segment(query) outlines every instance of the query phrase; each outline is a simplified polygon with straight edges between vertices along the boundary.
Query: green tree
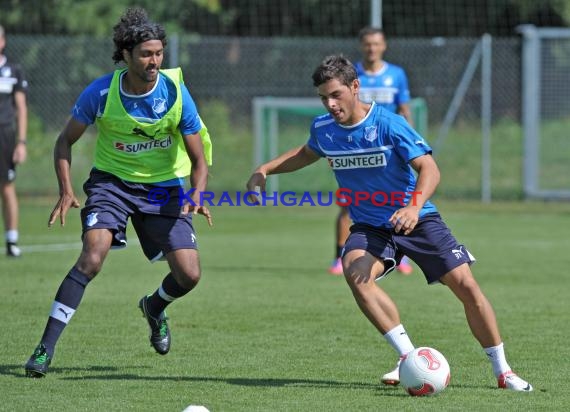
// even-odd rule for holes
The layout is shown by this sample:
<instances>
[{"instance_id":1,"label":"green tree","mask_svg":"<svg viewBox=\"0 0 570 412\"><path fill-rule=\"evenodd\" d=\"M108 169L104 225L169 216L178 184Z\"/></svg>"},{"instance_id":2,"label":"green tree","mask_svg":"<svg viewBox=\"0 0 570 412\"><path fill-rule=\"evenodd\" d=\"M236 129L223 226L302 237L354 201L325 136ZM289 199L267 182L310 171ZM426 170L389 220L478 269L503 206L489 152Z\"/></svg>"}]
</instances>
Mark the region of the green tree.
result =
<instances>
[{"instance_id":1,"label":"green tree","mask_svg":"<svg viewBox=\"0 0 570 412\"><path fill-rule=\"evenodd\" d=\"M117 0L0 0L0 23L6 27L10 33L76 34L102 36L108 36L112 31L112 27L127 7L139 6L148 10L151 19L163 24L168 32L179 31L183 29L183 24L187 19L187 10L200 9L210 13L218 13L221 9L219 0L171 0L167 1L145 0L133 1Z\"/></svg>"}]
</instances>

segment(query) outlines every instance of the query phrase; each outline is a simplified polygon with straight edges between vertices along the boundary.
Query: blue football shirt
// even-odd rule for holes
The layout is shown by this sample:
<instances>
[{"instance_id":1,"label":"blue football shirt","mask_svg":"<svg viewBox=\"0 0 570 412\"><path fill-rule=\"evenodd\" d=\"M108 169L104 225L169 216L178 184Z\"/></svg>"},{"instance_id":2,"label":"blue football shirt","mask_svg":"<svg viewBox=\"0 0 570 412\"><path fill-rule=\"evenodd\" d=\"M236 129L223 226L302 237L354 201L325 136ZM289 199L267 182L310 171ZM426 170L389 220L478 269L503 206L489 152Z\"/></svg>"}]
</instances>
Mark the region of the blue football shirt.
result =
<instances>
[{"instance_id":1,"label":"blue football shirt","mask_svg":"<svg viewBox=\"0 0 570 412\"><path fill-rule=\"evenodd\" d=\"M385 62L383 66L378 72L371 74L366 72L363 66L362 62L356 62L355 67L360 83L360 89L359 96L360 100L369 103L374 101L392 112L396 113L399 105L410 102L410 95L406 73L401 67Z\"/></svg>"},{"instance_id":2,"label":"blue football shirt","mask_svg":"<svg viewBox=\"0 0 570 412\"><path fill-rule=\"evenodd\" d=\"M366 117L357 124L350 126L339 125L329 113L315 118L311 126L308 147L322 157L326 158L335 175L339 188L337 192L350 199L348 207L350 216L354 223L364 223L379 227L392 227L389 220L393 213L407 204L412 198L416 183L416 173L408 163L415 158L432 152L431 148L419 134L408 124L404 118L372 103ZM427 200L420 212L420 216L437 211L436 207ZM364 198L368 195L369 199L356 201L357 197Z\"/></svg>"},{"instance_id":3,"label":"blue football shirt","mask_svg":"<svg viewBox=\"0 0 570 412\"><path fill-rule=\"evenodd\" d=\"M153 89L144 95L132 95L124 93L121 86L121 101L128 114L141 123L153 123L162 117L172 106L176 99L176 87L166 75L159 74L158 79ZM95 80L86 87L77 100L72 112L72 117L83 124L92 125L97 118L101 117L104 111L113 73L109 73ZM196 106L188 90L184 84L180 84L182 99L182 116L179 127L181 134L186 135L198 133L201 128L200 121ZM157 102L165 102L167 110L154 111Z\"/></svg>"}]
</instances>

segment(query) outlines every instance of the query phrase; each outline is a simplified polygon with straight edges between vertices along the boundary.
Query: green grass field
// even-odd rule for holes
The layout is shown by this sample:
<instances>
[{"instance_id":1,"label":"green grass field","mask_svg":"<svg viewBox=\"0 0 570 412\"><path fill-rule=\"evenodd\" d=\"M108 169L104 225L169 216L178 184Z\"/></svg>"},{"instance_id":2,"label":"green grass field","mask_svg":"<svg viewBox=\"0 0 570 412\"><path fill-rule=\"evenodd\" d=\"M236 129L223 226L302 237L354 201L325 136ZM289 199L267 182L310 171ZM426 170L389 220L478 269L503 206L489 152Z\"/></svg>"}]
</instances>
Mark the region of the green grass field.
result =
<instances>
[{"instance_id":1,"label":"green grass field","mask_svg":"<svg viewBox=\"0 0 570 412\"><path fill-rule=\"evenodd\" d=\"M378 377L394 366L395 354L358 310L343 279L326 274L332 251L334 207L268 207L264 208L226 207L213 208L214 228L210 228L200 219L196 222L204 276L198 288L168 309L174 344L168 356L157 356L149 345L146 324L136 305L141 296L156 289L167 270L165 263L147 264L135 241L125 250L111 252L102 272L88 288L80 308L61 339L48 376L40 380L25 379L22 367L40 338L56 289L79 254L79 211L72 210L65 228L45 226L53 201L23 199L21 241L26 256L12 261L0 255L1 350L0 355L0 411L181 411L189 404L203 404L213 411L565 411L570 403L568 326L570 322L569 285L570 207L569 203L439 203L442 214L455 233L479 260L473 271L495 307L511 367L534 385L534 393L514 393L498 390L486 357L470 334L460 304L444 286L427 286L418 270L410 278L395 274L380 282L399 304L403 321L415 344L435 347L446 355L452 370L451 385L441 394L432 398L411 398L400 388L382 387Z\"/></svg>"}]
</instances>

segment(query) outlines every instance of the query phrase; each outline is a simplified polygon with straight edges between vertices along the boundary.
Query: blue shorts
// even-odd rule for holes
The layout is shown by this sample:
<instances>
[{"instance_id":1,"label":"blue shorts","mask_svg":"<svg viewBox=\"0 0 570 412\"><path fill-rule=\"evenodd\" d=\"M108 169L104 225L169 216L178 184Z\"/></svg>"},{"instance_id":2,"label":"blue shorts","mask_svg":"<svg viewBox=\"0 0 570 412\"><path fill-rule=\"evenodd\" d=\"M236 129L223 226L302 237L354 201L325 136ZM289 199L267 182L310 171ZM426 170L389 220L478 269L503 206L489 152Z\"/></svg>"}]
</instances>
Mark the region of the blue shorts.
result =
<instances>
[{"instance_id":1,"label":"blue shorts","mask_svg":"<svg viewBox=\"0 0 570 412\"><path fill-rule=\"evenodd\" d=\"M156 261L171 251L179 249L197 249L196 237L192 223L192 214L182 215L179 199L179 187L163 188L169 190L170 196L167 203L163 205L149 201L149 191L155 186L148 184L126 182L111 174L93 169L83 188L87 196L86 203L81 212L83 234L92 229L109 229L113 234L112 248L125 247L127 242L126 233L127 222L130 217L144 253L149 260Z\"/></svg>"},{"instance_id":2,"label":"blue shorts","mask_svg":"<svg viewBox=\"0 0 570 412\"><path fill-rule=\"evenodd\" d=\"M405 254L414 261L422 270L426 279L429 284L438 282L440 277L464 263L472 264L476 260L464 246L458 243L438 213L432 213L422 217L414 229L409 235L398 234L392 229L382 228L359 223L353 225L350 229L351 233L346 242L343 252L343 256L351 250L364 250L384 262L384 272L378 275L378 280L393 270Z\"/></svg>"}]
</instances>

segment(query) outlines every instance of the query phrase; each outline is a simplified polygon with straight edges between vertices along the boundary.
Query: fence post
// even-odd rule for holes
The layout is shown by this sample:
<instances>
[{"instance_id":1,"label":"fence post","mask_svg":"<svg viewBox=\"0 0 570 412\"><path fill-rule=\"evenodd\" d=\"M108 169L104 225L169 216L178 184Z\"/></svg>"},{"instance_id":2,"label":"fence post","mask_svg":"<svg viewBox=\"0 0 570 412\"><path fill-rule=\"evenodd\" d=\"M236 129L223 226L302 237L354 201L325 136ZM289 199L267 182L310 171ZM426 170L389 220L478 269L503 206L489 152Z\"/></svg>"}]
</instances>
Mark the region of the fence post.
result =
<instances>
[{"instance_id":1,"label":"fence post","mask_svg":"<svg viewBox=\"0 0 570 412\"><path fill-rule=\"evenodd\" d=\"M538 186L538 155L539 151L538 142L539 138L540 98L540 88L539 84L540 74L540 41L537 29L532 25L521 25L517 30L523 35L522 76L522 116L524 140L524 159L523 166L524 192L526 197L533 197L536 193Z\"/></svg>"},{"instance_id":2,"label":"fence post","mask_svg":"<svg viewBox=\"0 0 570 412\"><path fill-rule=\"evenodd\" d=\"M481 95L481 119L482 135L481 186L481 199L483 203L491 203L491 132L492 110L492 42L492 37L488 34L484 34L481 39L482 49Z\"/></svg>"},{"instance_id":3,"label":"fence post","mask_svg":"<svg viewBox=\"0 0 570 412\"><path fill-rule=\"evenodd\" d=\"M373 28L374 27L382 28L382 0L370 0L370 24Z\"/></svg>"},{"instance_id":4,"label":"fence post","mask_svg":"<svg viewBox=\"0 0 570 412\"><path fill-rule=\"evenodd\" d=\"M169 67L174 68L179 66L179 38L178 33L174 33L169 36L168 42L169 60Z\"/></svg>"}]
</instances>

